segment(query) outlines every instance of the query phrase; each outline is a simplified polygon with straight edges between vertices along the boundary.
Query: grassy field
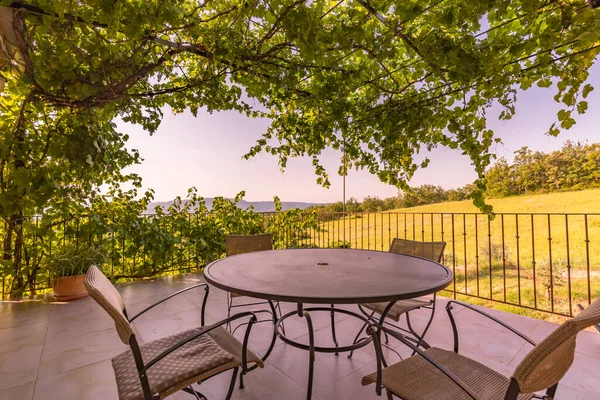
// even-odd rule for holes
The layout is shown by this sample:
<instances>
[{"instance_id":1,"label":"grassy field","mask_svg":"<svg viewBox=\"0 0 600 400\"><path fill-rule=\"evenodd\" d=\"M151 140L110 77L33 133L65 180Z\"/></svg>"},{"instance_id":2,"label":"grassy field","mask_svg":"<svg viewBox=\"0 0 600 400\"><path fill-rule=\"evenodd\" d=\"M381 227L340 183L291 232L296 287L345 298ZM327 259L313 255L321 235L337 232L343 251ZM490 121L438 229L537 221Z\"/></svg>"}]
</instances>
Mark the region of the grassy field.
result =
<instances>
[{"instance_id":1,"label":"grassy field","mask_svg":"<svg viewBox=\"0 0 600 400\"><path fill-rule=\"evenodd\" d=\"M546 313L526 309L529 307L567 315L580 303L587 305L589 300L600 296L600 189L488 200L497 214L491 222L486 215L480 215L470 201L443 203L379 213L360 213L321 223L322 231L313 233L307 241L322 248L343 242L352 247L387 251L392 239L396 237L422 241L447 241L443 262L455 272L455 282L448 288L459 293L470 295L471 301L489 305L491 300L522 306L496 305L500 308L541 318L552 318Z\"/></svg>"}]
</instances>

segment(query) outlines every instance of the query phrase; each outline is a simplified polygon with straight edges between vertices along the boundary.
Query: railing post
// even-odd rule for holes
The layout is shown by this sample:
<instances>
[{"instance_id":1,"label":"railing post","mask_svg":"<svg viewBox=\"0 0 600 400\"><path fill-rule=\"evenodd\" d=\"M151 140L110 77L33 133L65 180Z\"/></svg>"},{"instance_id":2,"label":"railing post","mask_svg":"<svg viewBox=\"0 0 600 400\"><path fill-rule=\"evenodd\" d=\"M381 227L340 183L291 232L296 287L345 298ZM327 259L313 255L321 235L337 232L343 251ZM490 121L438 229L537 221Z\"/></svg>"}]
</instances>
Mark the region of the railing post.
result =
<instances>
[{"instance_id":1,"label":"railing post","mask_svg":"<svg viewBox=\"0 0 600 400\"><path fill-rule=\"evenodd\" d=\"M554 288L553 271L552 248L552 243L550 214L548 214L547 219L548 240L549 260L549 274L550 294L551 310L554 314Z\"/></svg>"},{"instance_id":2,"label":"railing post","mask_svg":"<svg viewBox=\"0 0 600 400\"><path fill-rule=\"evenodd\" d=\"M532 267L533 271L534 301L534 308L537 309L537 293L536 276L536 272L535 249L535 237L534 218L534 214L531 214L531 223L532 255Z\"/></svg>"},{"instance_id":3,"label":"railing post","mask_svg":"<svg viewBox=\"0 0 600 400\"><path fill-rule=\"evenodd\" d=\"M588 214L584 214L585 228L585 233L586 255L587 278L588 300L588 305L590 305L592 301L591 292L591 281L590 262L590 258L589 245L590 241L589 239L588 218Z\"/></svg>"},{"instance_id":4,"label":"railing post","mask_svg":"<svg viewBox=\"0 0 600 400\"><path fill-rule=\"evenodd\" d=\"M480 296L480 280L479 259L479 247L478 226L478 214L474 214L475 230L475 256L476 262L477 292L477 296Z\"/></svg>"},{"instance_id":5,"label":"railing post","mask_svg":"<svg viewBox=\"0 0 600 400\"><path fill-rule=\"evenodd\" d=\"M519 221L519 215L515 213L515 223L516 237L515 235L516 240L517 274L518 299L518 304L520 305L522 304L521 295L521 286L520 263L520 248Z\"/></svg>"},{"instance_id":6,"label":"railing post","mask_svg":"<svg viewBox=\"0 0 600 400\"><path fill-rule=\"evenodd\" d=\"M568 286L569 316L573 316L572 307L572 303L571 280L571 269L570 254L569 231L569 221L568 214L565 214L565 228L566 240L565 242L566 246L567 274Z\"/></svg>"},{"instance_id":7,"label":"railing post","mask_svg":"<svg viewBox=\"0 0 600 400\"><path fill-rule=\"evenodd\" d=\"M505 241L505 233L504 214L501 214L501 224L502 246L502 253L503 275L503 298L505 303L507 298L506 293L506 255L505 248L506 250Z\"/></svg>"}]
</instances>

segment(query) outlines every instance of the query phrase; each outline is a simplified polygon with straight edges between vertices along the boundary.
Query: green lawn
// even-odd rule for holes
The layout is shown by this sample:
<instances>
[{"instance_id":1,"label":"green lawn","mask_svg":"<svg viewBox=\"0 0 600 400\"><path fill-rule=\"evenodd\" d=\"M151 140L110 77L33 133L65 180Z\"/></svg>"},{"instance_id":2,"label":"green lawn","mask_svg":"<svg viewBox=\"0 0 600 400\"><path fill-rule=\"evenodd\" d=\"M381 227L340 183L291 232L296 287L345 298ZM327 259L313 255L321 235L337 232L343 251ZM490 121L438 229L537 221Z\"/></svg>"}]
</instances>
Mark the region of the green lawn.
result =
<instances>
[{"instance_id":1,"label":"green lawn","mask_svg":"<svg viewBox=\"0 0 600 400\"><path fill-rule=\"evenodd\" d=\"M443 203L378 213L357 214L322 223L323 231L312 234L308 242L325 248L339 241L349 243L351 247L386 251L394 237L416 240L435 241L443 240L447 242L443 263L454 270L456 280L450 288L455 288L458 292L495 300L566 314L575 309L577 303L588 304L588 298L600 297L600 189L537 195L488 200L498 214L492 222L484 215L479 214L470 201ZM500 308L548 319L548 314L504 305ZM588 285L588 270L591 281ZM487 305L489 300L481 300Z\"/></svg>"}]
</instances>

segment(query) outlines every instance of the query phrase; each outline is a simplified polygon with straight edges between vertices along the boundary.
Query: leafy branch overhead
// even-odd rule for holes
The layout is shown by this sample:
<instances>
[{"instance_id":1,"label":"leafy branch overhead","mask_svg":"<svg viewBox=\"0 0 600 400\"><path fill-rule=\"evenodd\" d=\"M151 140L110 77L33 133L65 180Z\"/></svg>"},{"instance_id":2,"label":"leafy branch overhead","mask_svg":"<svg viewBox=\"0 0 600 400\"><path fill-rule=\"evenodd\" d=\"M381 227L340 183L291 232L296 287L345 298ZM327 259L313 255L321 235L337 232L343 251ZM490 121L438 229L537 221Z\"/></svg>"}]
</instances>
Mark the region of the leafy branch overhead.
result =
<instances>
[{"instance_id":1,"label":"leafy branch overhead","mask_svg":"<svg viewBox=\"0 0 600 400\"><path fill-rule=\"evenodd\" d=\"M448 0L234 1L95 1L0 0L4 16L9 9L10 23L3 22L0 61L4 93L0 96L2 147L0 215L6 216L25 203L29 208L46 207L52 196L77 199L115 175L125 166L140 161L136 153L126 152L123 137L110 122L116 118L139 124L152 133L157 129L166 106L177 113L187 109L234 110L272 119L270 127L246 157L265 151L277 156L283 169L289 157L311 156L319 184L329 185L327 172L318 160L322 151L327 148L343 149L350 166L366 169L384 181L406 189L409 178L429 161L415 162L416 153L439 145L462 150L471 160L480 178L491 161L490 146L498 139L487 126L486 111L494 102L503 105L502 119L514 116L518 88L555 86L555 99L565 106L548 132L554 135L574 125L576 114L585 112L591 87L585 84L589 70L600 50L600 15L582 0ZM479 179L474 194L476 204L485 210L482 195L484 181ZM66 177L59 170L65 163L71 167Z\"/></svg>"}]
</instances>

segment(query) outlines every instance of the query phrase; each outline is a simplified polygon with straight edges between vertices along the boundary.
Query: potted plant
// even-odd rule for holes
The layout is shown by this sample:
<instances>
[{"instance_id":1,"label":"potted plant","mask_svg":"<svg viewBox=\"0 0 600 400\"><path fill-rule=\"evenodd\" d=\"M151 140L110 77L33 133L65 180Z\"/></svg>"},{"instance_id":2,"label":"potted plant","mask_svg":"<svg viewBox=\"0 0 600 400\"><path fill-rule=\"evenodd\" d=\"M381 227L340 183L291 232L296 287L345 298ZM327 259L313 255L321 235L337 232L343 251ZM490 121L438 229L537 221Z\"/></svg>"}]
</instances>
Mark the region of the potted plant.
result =
<instances>
[{"instance_id":1,"label":"potted plant","mask_svg":"<svg viewBox=\"0 0 600 400\"><path fill-rule=\"evenodd\" d=\"M74 244L67 244L50 256L47 265L50 274L50 278L53 283L54 297L60 301L69 301L79 299L89 295L84 285L85 274L91 265L101 266L104 260L105 255L98 246L91 245L86 244L77 246Z\"/></svg>"}]
</instances>

